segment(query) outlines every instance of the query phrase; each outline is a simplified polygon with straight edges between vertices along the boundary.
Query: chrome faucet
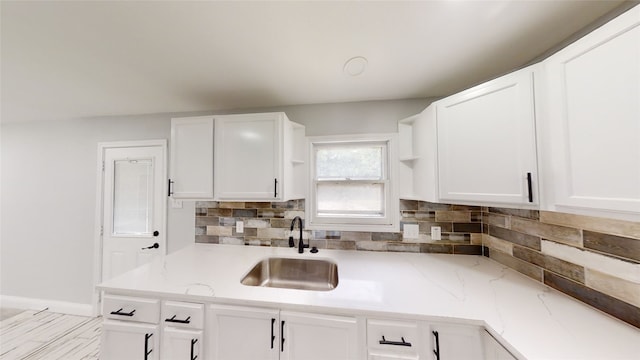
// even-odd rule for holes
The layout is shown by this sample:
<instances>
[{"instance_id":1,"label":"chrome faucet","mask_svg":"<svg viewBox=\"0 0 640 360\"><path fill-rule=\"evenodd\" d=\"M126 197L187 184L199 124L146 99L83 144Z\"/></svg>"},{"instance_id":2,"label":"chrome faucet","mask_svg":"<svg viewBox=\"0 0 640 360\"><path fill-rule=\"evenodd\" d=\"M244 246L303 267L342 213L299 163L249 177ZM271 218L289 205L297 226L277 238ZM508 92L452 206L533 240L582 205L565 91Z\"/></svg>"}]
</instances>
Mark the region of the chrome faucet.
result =
<instances>
[{"instance_id":1,"label":"chrome faucet","mask_svg":"<svg viewBox=\"0 0 640 360\"><path fill-rule=\"evenodd\" d=\"M299 230L298 253L302 253L304 252L303 248L307 248L310 246L307 244L305 245L303 241L303 221L300 216L295 216L291 223L290 230L292 233L293 231L297 220L299 226ZM294 242L293 237L291 234L289 237L289 247L294 247Z\"/></svg>"}]
</instances>

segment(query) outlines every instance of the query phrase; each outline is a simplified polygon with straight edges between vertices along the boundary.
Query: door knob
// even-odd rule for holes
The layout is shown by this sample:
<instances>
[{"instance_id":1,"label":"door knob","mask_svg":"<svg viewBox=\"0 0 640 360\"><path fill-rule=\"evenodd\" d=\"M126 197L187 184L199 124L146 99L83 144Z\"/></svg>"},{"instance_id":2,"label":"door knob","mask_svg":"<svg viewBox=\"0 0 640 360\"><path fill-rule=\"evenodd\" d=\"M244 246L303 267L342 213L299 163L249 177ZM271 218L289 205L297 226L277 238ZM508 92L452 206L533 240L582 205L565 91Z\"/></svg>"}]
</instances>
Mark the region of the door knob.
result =
<instances>
[{"instance_id":1,"label":"door knob","mask_svg":"<svg viewBox=\"0 0 640 360\"><path fill-rule=\"evenodd\" d=\"M159 244L157 242L152 245L147 247L143 247L142 249L144 250L145 249L155 249L159 248Z\"/></svg>"}]
</instances>

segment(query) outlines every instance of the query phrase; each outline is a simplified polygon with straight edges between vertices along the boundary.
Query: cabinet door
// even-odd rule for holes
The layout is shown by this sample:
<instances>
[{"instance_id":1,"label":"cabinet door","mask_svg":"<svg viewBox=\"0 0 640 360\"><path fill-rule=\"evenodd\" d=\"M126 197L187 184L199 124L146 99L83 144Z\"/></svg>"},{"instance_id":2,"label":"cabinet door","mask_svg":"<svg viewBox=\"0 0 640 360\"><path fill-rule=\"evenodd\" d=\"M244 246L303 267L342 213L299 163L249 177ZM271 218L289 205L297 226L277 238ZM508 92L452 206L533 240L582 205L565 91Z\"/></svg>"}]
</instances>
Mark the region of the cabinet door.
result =
<instances>
[{"instance_id":1,"label":"cabinet door","mask_svg":"<svg viewBox=\"0 0 640 360\"><path fill-rule=\"evenodd\" d=\"M222 116L215 118L215 198L222 200L277 200L281 198L282 180L282 145L283 121L282 114L257 114Z\"/></svg>"},{"instance_id":2,"label":"cabinet door","mask_svg":"<svg viewBox=\"0 0 640 360\"><path fill-rule=\"evenodd\" d=\"M479 360L484 359L484 353L482 344L481 333L482 329L478 326L466 325L440 324L435 324L431 326L433 337L432 341L434 354L439 354L435 357L439 360Z\"/></svg>"},{"instance_id":3,"label":"cabinet door","mask_svg":"<svg viewBox=\"0 0 640 360\"><path fill-rule=\"evenodd\" d=\"M537 204L537 169L534 114L533 79L533 68L526 68L439 101L437 107L439 192L440 200L456 202L492 203L505 204Z\"/></svg>"},{"instance_id":4,"label":"cabinet door","mask_svg":"<svg viewBox=\"0 0 640 360\"><path fill-rule=\"evenodd\" d=\"M159 338L158 325L153 325L110 320L105 320L102 329L100 355L100 360L120 360L124 359L133 360L157 360L159 355Z\"/></svg>"},{"instance_id":5,"label":"cabinet door","mask_svg":"<svg viewBox=\"0 0 640 360\"><path fill-rule=\"evenodd\" d=\"M213 154L214 126L213 117L209 116L199 117L177 118L171 120L170 168L170 192L175 199L213 199Z\"/></svg>"},{"instance_id":6,"label":"cabinet door","mask_svg":"<svg viewBox=\"0 0 640 360\"><path fill-rule=\"evenodd\" d=\"M281 344L281 360L327 360L354 359L358 358L357 329L355 318L299 313L282 311L280 315L282 333Z\"/></svg>"},{"instance_id":7,"label":"cabinet door","mask_svg":"<svg viewBox=\"0 0 640 360\"><path fill-rule=\"evenodd\" d=\"M548 84L545 88L549 110L546 135L551 139L551 150L544 158L553 165L547 172L554 174L550 182L555 186L555 204L558 210L591 209L626 212L636 214L629 220L640 221L640 7L635 7L549 58L544 62Z\"/></svg>"},{"instance_id":8,"label":"cabinet door","mask_svg":"<svg viewBox=\"0 0 640 360\"><path fill-rule=\"evenodd\" d=\"M189 360L204 359L202 340L202 336L203 332L200 330L187 330L170 327L165 327L163 330L162 341L162 350L160 358L163 360Z\"/></svg>"},{"instance_id":9,"label":"cabinet door","mask_svg":"<svg viewBox=\"0 0 640 360\"><path fill-rule=\"evenodd\" d=\"M484 359L491 360L516 360L516 358L485 330L482 333L482 338L484 349Z\"/></svg>"},{"instance_id":10,"label":"cabinet door","mask_svg":"<svg viewBox=\"0 0 640 360\"><path fill-rule=\"evenodd\" d=\"M214 360L277 360L279 353L279 331L278 310L271 309L236 307L231 306L211 305L208 310L207 317L208 345L209 359Z\"/></svg>"}]
</instances>

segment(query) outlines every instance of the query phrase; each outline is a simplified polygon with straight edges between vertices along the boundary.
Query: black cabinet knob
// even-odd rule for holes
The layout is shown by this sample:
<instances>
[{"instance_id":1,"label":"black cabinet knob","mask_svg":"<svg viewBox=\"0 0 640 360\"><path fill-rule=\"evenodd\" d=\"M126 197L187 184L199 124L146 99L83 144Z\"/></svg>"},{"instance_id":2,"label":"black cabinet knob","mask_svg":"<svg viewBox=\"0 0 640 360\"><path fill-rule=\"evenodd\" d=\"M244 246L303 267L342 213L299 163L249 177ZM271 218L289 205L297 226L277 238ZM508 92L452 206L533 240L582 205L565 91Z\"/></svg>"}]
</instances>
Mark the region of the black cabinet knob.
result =
<instances>
[{"instance_id":1,"label":"black cabinet knob","mask_svg":"<svg viewBox=\"0 0 640 360\"><path fill-rule=\"evenodd\" d=\"M158 231L154 231L153 234L154 238L155 237L159 236L159 232Z\"/></svg>"}]
</instances>

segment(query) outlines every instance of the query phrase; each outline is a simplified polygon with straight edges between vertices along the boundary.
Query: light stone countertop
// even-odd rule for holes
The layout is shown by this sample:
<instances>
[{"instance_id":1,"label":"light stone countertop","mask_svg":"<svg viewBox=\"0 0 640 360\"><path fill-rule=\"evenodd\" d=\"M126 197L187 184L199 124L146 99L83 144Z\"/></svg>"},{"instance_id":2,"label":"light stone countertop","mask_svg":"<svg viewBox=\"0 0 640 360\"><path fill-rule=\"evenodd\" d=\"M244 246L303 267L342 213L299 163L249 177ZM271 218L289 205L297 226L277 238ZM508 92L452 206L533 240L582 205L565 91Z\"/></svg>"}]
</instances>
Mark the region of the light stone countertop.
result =
<instances>
[{"instance_id":1,"label":"light stone countertop","mask_svg":"<svg viewBox=\"0 0 640 360\"><path fill-rule=\"evenodd\" d=\"M99 289L112 293L191 301L267 307L342 315L374 315L399 318L450 321L483 325L513 352L527 359L640 359L640 330L605 314L485 257L465 255L366 252L321 249L318 254L297 254L297 248L281 248L225 245L195 244L98 285ZM313 291L246 286L239 281L258 261L269 257L329 259L338 265L339 285L333 291Z\"/></svg>"}]
</instances>

